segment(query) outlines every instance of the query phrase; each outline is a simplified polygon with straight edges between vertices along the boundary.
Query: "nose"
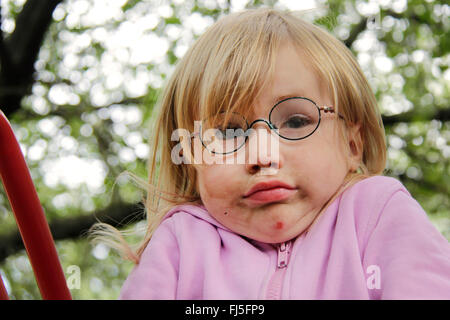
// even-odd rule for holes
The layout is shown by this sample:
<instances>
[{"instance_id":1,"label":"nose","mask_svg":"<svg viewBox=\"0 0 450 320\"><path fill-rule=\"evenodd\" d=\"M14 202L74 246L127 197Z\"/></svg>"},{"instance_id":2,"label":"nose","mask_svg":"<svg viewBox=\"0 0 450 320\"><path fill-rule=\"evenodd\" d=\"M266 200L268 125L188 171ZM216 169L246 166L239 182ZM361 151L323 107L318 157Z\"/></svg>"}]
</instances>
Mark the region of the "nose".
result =
<instances>
[{"instance_id":1,"label":"nose","mask_svg":"<svg viewBox=\"0 0 450 320\"><path fill-rule=\"evenodd\" d=\"M277 162L273 161L269 158L268 161L259 161L256 163L245 163L246 169L250 174L258 174L258 173L262 175L275 175L279 168L279 164Z\"/></svg>"},{"instance_id":2,"label":"nose","mask_svg":"<svg viewBox=\"0 0 450 320\"><path fill-rule=\"evenodd\" d=\"M249 137L246 148L246 159L245 166L247 171L251 174L256 174L271 175L276 173L280 167L281 163L280 159L279 138L277 134L272 134L271 129L267 122L263 120L259 120L257 124L253 126L257 121L253 122L250 130ZM266 130L264 130L264 123L267 123Z\"/></svg>"}]
</instances>

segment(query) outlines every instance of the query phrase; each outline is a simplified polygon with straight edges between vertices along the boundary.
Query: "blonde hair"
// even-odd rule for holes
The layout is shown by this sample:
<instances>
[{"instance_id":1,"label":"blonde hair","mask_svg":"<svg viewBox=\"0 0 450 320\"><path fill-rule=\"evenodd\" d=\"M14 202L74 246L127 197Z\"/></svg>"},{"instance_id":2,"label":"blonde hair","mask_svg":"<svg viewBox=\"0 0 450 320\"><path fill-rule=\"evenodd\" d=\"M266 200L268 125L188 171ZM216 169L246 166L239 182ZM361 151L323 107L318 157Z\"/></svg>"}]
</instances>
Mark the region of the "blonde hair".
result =
<instances>
[{"instance_id":1,"label":"blonde hair","mask_svg":"<svg viewBox=\"0 0 450 320\"><path fill-rule=\"evenodd\" d=\"M321 28L303 20L292 13L264 8L235 13L220 19L199 38L180 61L168 82L158 104L159 114L154 132L149 161L149 174L145 204L148 224L145 237L136 250L132 249L124 239L121 232L110 226L101 223L96 225L93 232L97 239L106 240L111 246L120 250L126 258L138 263L141 255L168 210L181 203L202 204L196 185L197 181L195 165L175 164L171 159L171 153L177 142L171 140L172 133L180 127L194 133L194 121L216 115L220 112L239 112L245 116L261 90L272 78L277 51L282 44L289 42L299 48L326 85L334 106L344 118L347 125L360 124L361 140L356 147L363 153L359 170L349 174L344 182L346 188L368 176L381 174L385 168L386 150L384 130L374 94L350 50L341 42ZM344 125L340 132L344 140L347 134ZM327 205L342 192L344 187L328 201Z\"/></svg>"}]
</instances>

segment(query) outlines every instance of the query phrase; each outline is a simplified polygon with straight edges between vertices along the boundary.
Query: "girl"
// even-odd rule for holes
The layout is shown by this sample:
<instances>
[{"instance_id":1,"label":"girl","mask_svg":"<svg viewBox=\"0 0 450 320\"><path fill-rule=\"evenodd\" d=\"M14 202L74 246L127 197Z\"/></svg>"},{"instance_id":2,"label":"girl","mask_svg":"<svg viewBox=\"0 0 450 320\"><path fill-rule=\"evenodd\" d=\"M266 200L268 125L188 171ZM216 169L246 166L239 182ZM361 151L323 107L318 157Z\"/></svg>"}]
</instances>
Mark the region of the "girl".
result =
<instances>
[{"instance_id":1,"label":"girl","mask_svg":"<svg viewBox=\"0 0 450 320\"><path fill-rule=\"evenodd\" d=\"M120 294L120 299L389 299L450 298L450 247L447 240L436 230L421 207L399 181L381 175L385 167L386 153L384 130L374 96L354 57L344 45L325 31L290 14L269 9L258 9L233 14L221 19L202 35L178 64L163 94L150 162L150 180L147 199L148 231L142 244L135 253L126 244L119 233L106 225L97 234L110 235L114 232L126 255L136 263ZM265 135L270 139L260 144L256 153L249 147ZM178 139L172 134L179 128L193 133ZM269 143L277 145L277 150L267 148Z\"/></svg>"}]
</instances>

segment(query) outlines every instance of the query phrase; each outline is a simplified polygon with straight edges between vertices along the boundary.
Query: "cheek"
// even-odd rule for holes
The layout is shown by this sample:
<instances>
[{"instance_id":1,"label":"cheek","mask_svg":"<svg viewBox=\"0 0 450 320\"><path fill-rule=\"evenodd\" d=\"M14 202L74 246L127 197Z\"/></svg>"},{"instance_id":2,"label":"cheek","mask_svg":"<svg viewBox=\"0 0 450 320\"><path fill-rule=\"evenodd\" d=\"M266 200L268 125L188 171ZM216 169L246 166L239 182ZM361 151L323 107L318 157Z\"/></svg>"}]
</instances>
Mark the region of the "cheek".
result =
<instances>
[{"instance_id":1,"label":"cheek","mask_svg":"<svg viewBox=\"0 0 450 320\"><path fill-rule=\"evenodd\" d=\"M239 209L239 203L242 190L240 189L244 184L242 180L243 175L242 172L236 172L236 168L232 168L222 165L212 165L202 170L198 174L198 180L199 190L202 202L212 216L225 226L233 230L238 223L239 225L242 218Z\"/></svg>"},{"instance_id":2,"label":"cheek","mask_svg":"<svg viewBox=\"0 0 450 320\"><path fill-rule=\"evenodd\" d=\"M298 182L307 196L321 199L337 188L342 182L348 171L347 159L340 149L340 143L331 133L322 131L323 132L317 132L302 143L300 143L295 148L289 149L289 154L286 154L286 161L289 161L292 175L298 177Z\"/></svg>"},{"instance_id":3,"label":"cheek","mask_svg":"<svg viewBox=\"0 0 450 320\"><path fill-rule=\"evenodd\" d=\"M329 126L323 129L325 130L319 132L315 138L314 144L310 147L310 152L312 156L310 160L315 162L315 167L319 170L324 170L326 175L329 174L339 174L347 165L348 160L344 152L344 147L336 128L333 126Z\"/></svg>"},{"instance_id":4,"label":"cheek","mask_svg":"<svg viewBox=\"0 0 450 320\"><path fill-rule=\"evenodd\" d=\"M238 174L235 169L230 166L220 165L213 165L203 168L198 171L198 179L199 191L203 202L212 202L217 201L221 202L233 199L233 195L239 193L239 184L240 186L239 177L243 174Z\"/></svg>"}]
</instances>

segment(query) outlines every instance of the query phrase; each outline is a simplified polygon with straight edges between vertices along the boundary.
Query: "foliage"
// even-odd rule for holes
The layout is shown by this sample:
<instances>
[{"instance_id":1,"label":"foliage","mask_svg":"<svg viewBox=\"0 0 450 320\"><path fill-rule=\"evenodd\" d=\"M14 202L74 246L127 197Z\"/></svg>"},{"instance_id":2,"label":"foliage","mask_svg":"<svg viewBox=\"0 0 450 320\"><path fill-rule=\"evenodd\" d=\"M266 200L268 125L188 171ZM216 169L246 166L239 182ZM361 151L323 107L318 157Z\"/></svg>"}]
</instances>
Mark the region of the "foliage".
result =
<instances>
[{"instance_id":1,"label":"foliage","mask_svg":"<svg viewBox=\"0 0 450 320\"><path fill-rule=\"evenodd\" d=\"M34 64L36 71L31 89L22 100L20 109L8 115L25 154L38 192L49 221L92 215L119 202L134 203L141 201L142 190L119 176L121 172L130 171L145 179L146 173L147 144L152 133L152 112L159 93L177 60L203 31L223 14L241 9L265 5L296 9L298 1L246 1L204 0L170 1L119 0L115 1L65 0L54 9L52 21ZM318 9L306 11L305 17L328 29L348 45L356 55L377 97L385 120L388 146L388 166L386 174L400 179L423 207L439 230L450 240L450 185L449 148L450 48L450 8L445 1L347 1L335 0L330 2L316 1ZM81 231L79 237L58 240L56 244L64 270L73 264L80 267L82 279L80 289L72 289L74 299L115 299L132 265L102 246L92 246ZM40 299L28 260L23 250L11 255L0 264L2 276L13 299ZM25 4L25 0L8 0L1 3L3 36L6 40L14 31L15 22ZM4 191L0 188L0 237L9 233L15 225ZM129 227L143 226L138 223Z\"/></svg>"}]
</instances>

